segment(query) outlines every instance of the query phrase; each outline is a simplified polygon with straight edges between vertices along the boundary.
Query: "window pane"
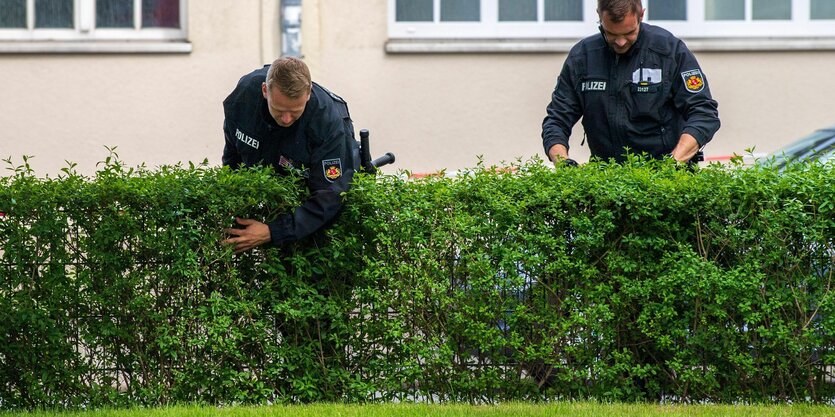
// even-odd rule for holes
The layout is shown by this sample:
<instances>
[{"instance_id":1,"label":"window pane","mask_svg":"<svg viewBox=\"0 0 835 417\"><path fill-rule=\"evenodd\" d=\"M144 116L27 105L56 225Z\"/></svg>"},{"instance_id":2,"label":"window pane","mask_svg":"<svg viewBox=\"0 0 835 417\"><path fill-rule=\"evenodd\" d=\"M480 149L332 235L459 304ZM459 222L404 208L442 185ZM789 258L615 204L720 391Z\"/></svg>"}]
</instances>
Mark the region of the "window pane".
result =
<instances>
[{"instance_id":1,"label":"window pane","mask_svg":"<svg viewBox=\"0 0 835 417\"><path fill-rule=\"evenodd\" d=\"M0 28L26 28L26 0L0 0Z\"/></svg>"},{"instance_id":2,"label":"window pane","mask_svg":"<svg viewBox=\"0 0 835 417\"><path fill-rule=\"evenodd\" d=\"M544 21L582 21L583 19L582 0L545 0L544 7Z\"/></svg>"},{"instance_id":3,"label":"window pane","mask_svg":"<svg viewBox=\"0 0 835 417\"><path fill-rule=\"evenodd\" d=\"M705 20L745 20L745 0L706 0Z\"/></svg>"},{"instance_id":4,"label":"window pane","mask_svg":"<svg viewBox=\"0 0 835 417\"><path fill-rule=\"evenodd\" d=\"M35 28L74 28L73 0L35 0Z\"/></svg>"},{"instance_id":5,"label":"window pane","mask_svg":"<svg viewBox=\"0 0 835 417\"><path fill-rule=\"evenodd\" d=\"M686 8L687 4L686 0L649 0L647 3L647 8L648 18L652 20L687 20Z\"/></svg>"},{"instance_id":6,"label":"window pane","mask_svg":"<svg viewBox=\"0 0 835 417\"><path fill-rule=\"evenodd\" d=\"M440 21L480 21L480 0L441 0L441 8Z\"/></svg>"},{"instance_id":7,"label":"window pane","mask_svg":"<svg viewBox=\"0 0 835 417\"><path fill-rule=\"evenodd\" d=\"M134 25L133 21L134 17L133 10L133 0L96 0L96 26L103 28L132 28Z\"/></svg>"},{"instance_id":8,"label":"window pane","mask_svg":"<svg viewBox=\"0 0 835 417\"><path fill-rule=\"evenodd\" d=\"M537 21L537 0L499 0L499 21Z\"/></svg>"},{"instance_id":9,"label":"window pane","mask_svg":"<svg viewBox=\"0 0 835 417\"><path fill-rule=\"evenodd\" d=\"M831 19L835 19L835 0L811 0L811 9L810 18L813 20Z\"/></svg>"},{"instance_id":10,"label":"window pane","mask_svg":"<svg viewBox=\"0 0 835 417\"><path fill-rule=\"evenodd\" d=\"M791 20L791 0L752 0L753 14L753 20Z\"/></svg>"},{"instance_id":11,"label":"window pane","mask_svg":"<svg viewBox=\"0 0 835 417\"><path fill-rule=\"evenodd\" d=\"M142 27L180 28L180 12L179 8L180 0L142 0Z\"/></svg>"},{"instance_id":12,"label":"window pane","mask_svg":"<svg viewBox=\"0 0 835 417\"><path fill-rule=\"evenodd\" d=\"M433 21L433 0L396 0L396 21L402 22Z\"/></svg>"}]
</instances>

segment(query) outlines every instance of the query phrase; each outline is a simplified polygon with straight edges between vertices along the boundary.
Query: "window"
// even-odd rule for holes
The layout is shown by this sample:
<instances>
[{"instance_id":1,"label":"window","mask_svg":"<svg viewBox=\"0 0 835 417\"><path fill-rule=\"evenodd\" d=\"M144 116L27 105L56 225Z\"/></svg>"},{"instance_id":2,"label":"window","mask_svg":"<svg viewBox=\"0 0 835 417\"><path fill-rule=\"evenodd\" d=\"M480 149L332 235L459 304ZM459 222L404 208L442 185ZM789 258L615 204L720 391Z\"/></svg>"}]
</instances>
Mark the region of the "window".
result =
<instances>
[{"instance_id":1,"label":"window","mask_svg":"<svg viewBox=\"0 0 835 417\"><path fill-rule=\"evenodd\" d=\"M443 0L440 4L440 21L457 22L476 22L480 20L480 0Z\"/></svg>"},{"instance_id":2,"label":"window","mask_svg":"<svg viewBox=\"0 0 835 417\"><path fill-rule=\"evenodd\" d=\"M589 28L588 22L596 21L596 0L389 0L390 14L389 34L391 38L520 38L532 37L540 38L547 33L558 33L565 37L580 37L588 34Z\"/></svg>"},{"instance_id":3,"label":"window","mask_svg":"<svg viewBox=\"0 0 835 417\"><path fill-rule=\"evenodd\" d=\"M470 40L503 39L564 39L576 40L595 33L598 19L595 0L389 0L389 39L446 39ZM835 0L644 0L646 22L655 23L684 38L696 38L720 41L732 39L758 39L763 40L813 38L835 38Z\"/></svg>"},{"instance_id":4,"label":"window","mask_svg":"<svg viewBox=\"0 0 835 417\"><path fill-rule=\"evenodd\" d=\"M706 0L705 9L705 19L709 21L730 20L728 21L739 20L744 20L745 16L745 0Z\"/></svg>"},{"instance_id":5,"label":"window","mask_svg":"<svg viewBox=\"0 0 835 417\"><path fill-rule=\"evenodd\" d=\"M679 0L686 4L686 19L660 18L652 13L653 3L663 3L671 0L649 0L647 7L648 21L657 21L659 25L682 37L703 38L755 38L789 39L829 37L835 37L835 1L829 0Z\"/></svg>"},{"instance_id":6,"label":"window","mask_svg":"<svg viewBox=\"0 0 835 417\"><path fill-rule=\"evenodd\" d=\"M811 0L811 9L810 11L811 19L816 20L835 20L835 1L829 0Z\"/></svg>"},{"instance_id":7,"label":"window","mask_svg":"<svg viewBox=\"0 0 835 417\"><path fill-rule=\"evenodd\" d=\"M0 41L62 41L113 40L185 40L185 0L0 0Z\"/></svg>"},{"instance_id":8,"label":"window","mask_svg":"<svg viewBox=\"0 0 835 417\"><path fill-rule=\"evenodd\" d=\"M792 20L792 0L755 0L751 1L749 6L745 0L706 0L706 7L705 20L709 21L714 20L745 20L746 13L746 9L750 7L751 13L751 20ZM812 10L809 17L813 19L821 14Z\"/></svg>"},{"instance_id":9,"label":"window","mask_svg":"<svg viewBox=\"0 0 835 417\"><path fill-rule=\"evenodd\" d=\"M645 8L647 8L647 20L672 20L683 21L687 20L687 0L649 0L645 2Z\"/></svg>"}]
</instances>

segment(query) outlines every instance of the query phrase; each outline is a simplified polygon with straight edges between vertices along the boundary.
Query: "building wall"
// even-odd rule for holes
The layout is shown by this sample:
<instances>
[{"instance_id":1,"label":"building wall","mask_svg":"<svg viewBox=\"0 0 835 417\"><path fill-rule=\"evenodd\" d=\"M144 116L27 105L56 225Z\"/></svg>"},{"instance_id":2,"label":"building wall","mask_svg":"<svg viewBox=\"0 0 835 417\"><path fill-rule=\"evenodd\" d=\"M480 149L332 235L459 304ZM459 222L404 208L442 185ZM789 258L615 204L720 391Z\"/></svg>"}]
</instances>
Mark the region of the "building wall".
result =
<instances>
[{"instance_id":1,"label":"building wall","mask_svg":"<svg viewBox=\"0 0 835 417\"><path fill-rule=\"evenodd\" d=\"M150 167L184 161L219 163L222 149L222 101L241 76L278 56L278 0L189 1L189 39L193 45L192 54L156 55L0 55L0 157L33 155L32 165L39 174L58 174L67 160L77 163L79 172L93 173L97 162L108 156L104 146L116 146L121 159L133 166L143 162ZM474 167L480 155L488 165L542 154L540 132L544 110L566 54L558 53L454 54L387 54L384 49L387 38L387 1L303 0L302 48L315 80L347 99L356 127L371 130L373 153L395 152L398 163L386 170L405 169L418 173ZM835 90L830 74L835 65L835 51L812 52L697 52L719 106L723 126L705 152L710 156L769 151L816 128L835 124L830 102ZM588 146L580 146L582 131L579 123L572 137L572 157L582 161L588 158Z\"/></svg>"},{"instance_id":2,"label":"building wall","mask_svg":"<svg viewBox=\"0 0 835 417\"><path fill-rule=\"evenodd\" d=\"M374 153L392 150L398 157L397 167L421 172L474 166L480 154L488 164L537 154L544 157L540 137L542 120L565 53L499 54L385 54L387 19L385 0L364 0L359 8L356 3L336 0L305 0L304 43L305 54L320 81L349 100L356 125L371 129ZM726 156L753 148L755 153L766 153L817 128L835 124L831 103L835 94L835 83L829 81L835 64L835 51L811 52L696 52L719 106L722 128L705 150L707 156ZM583 136L579 122L571 139L571 156L579 160L588 160L588 146L579 146Z\"/></svg>"},{"instance_id":3,"label":"building wall","mask_svg":"<svg viewBox=\"0 0 835 417\"><path fill-rule=\"evenodd\" d=\"M258 67L278 53L276 44L278 11L275 1L259 0L189 1L188 26L193 52L189 54L138 55L134 54L6 54L0 56L0 157L12 156L19 164L22 155L34 156L31 163L38 174L56 175L66 165L65 160L77 163L79 172L90 174L96 170L96 163L108 157L106 147L116 147L121 159L132 166L145 162L148 167L185 161L201 161L205 158L219 165L223 142L222 127L223 116L221 103L241 75Z\"/></svg>"}]
</instances>

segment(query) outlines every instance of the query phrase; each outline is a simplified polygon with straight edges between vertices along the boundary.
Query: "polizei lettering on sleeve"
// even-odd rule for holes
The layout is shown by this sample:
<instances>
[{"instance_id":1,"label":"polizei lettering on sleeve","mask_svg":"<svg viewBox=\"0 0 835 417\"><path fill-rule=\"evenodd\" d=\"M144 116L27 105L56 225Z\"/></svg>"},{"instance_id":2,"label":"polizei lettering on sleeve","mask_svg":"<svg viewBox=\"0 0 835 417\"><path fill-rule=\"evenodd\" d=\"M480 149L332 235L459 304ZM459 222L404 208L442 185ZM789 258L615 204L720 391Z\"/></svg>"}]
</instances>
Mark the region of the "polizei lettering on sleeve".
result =
<instances>
[{"instance_id":1,"label":"polizei lettering on sleeve","mask_svg":"<svg viewBox=\"0 0 835 417\"><path fill-rule=\"evenodd\" d=\"M585 92L586 91L606 91L607 83L606 81L584 81L581 85L581 91Z\"/></svg>"},{"instance_id":2,"label":"polizei lettering on sleeve","mask_svg":"<svg viewBox=\"0 0 835 417\"><path fill-rule=\"evenodd\" d=\"M259 149L260 143L259 141L245 134L238 129L236 129L235 135L237 139L245 144L254 148L255 149Z\"/></svg>"}]
</instances>

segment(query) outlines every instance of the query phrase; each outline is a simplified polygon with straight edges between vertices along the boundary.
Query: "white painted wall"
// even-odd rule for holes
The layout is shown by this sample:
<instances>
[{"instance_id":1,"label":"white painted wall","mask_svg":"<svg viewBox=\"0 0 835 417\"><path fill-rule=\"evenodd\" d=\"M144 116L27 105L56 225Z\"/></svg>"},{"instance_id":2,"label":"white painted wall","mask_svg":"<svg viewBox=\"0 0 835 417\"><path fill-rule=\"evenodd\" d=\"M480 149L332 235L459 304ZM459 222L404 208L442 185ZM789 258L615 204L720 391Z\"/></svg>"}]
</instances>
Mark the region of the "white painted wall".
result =
<instances>
[{"instance_id":1,"label":"white painted wall","mask_svg":"<svg viewBox=\"0 0 835 417\"><path fill-rule=\"evenodd\" d=\"M131 166L144 162L150 167L182 161L201 161L205 158L219 164L222 148L222 101L235 85L239 77L276 55L275 38L278 9L266 0L189 1L189 38L193 45L193 53L168 55L94 54L10 54L0 56L0 158L11 156L20 163L22 154L34 156L31 162L37 173L55 175L66 165L65 159L77 163L79 172L90 174L96 170L96 163L105 159L108 153L104 146L116 147L121 158ZM263 21L273 26L262 32L261 16L275 16Z\"/></svg>"},{"instance_id":2,"label":"white painted wall","mask_svg":"<svg viewBox=\"0 0 835 417\"><path fill-rule=\"evenodd\" d=\"M120 157L132 166L144 162L149 166L206 159L219 165L222 148L222 101L241 76L278 56L278 0L189 1L189 36L194 52L184 55L0 55L0 157L34 155L32 163L38 173L56 175L68 160L78 163L79 172L94 173L96 163L108 156L104 146L117 146ZM542 154L540 134L541 122L556 76L566 55L561 53L449 54L386 54L386 0L303 0L303 50L315 80L347 99L356 127L371 129L374 156L392 150L398 157L394 168L423 172L474 167L480 154L489 164ZM705 152L710 156L744 153L748 147L766 153L819 127L835 124L831 103L835 90L832 74L835 62L834 51L810 52L696 52L719 105L723 126ZM578 124L572 139L572 156L584 162L588 156L588 146L579 146L583 134Z\"/></svg>"},{"instance_id":3,"label":"white painted wall","mask_svg":"<svg viewBox=\"0 0 835 417\"><path fill-rule=\"evenodd\" d=\"M477 155L483 155L486 162L494 163L537 154L544 157L540 137L542 120L557 76L566 56L561 53L501 54L386 54L383 49L386 38L386 0L365 0L359 8L355 3L336 0L305 0L306 12L315 15L320 27L306 26L305 37L318 39L307 54L320 80L348 99L357 125L371 128L375 151L391 150L397 154L399 167L421 172L474 166ZM835 51L804 52L696 52L718 104L723 126L705 151L708 156L743 154L752 147L756 153L769 152L820 127L835 125L835 114L832 110L835 87L832 74L835 63ZM579 146L583 136L579 122L571 139L571 156L584 162L588 157L588 146Z\"/></svg>"}]
</instances>

